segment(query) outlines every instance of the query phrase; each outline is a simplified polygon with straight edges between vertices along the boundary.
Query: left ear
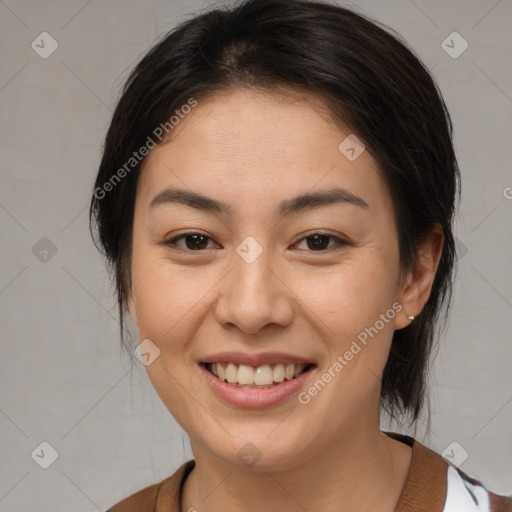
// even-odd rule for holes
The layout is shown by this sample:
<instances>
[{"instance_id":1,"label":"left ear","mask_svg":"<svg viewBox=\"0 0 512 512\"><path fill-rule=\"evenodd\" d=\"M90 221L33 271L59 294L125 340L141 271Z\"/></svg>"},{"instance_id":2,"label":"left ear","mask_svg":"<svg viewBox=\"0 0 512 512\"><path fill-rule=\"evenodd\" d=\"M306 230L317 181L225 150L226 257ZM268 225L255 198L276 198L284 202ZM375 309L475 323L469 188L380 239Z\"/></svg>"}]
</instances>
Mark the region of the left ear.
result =
<instances>
[{"instance_id":1,"label":"left ear","mask_svg":"<svg viewBox=\"0 0 512 512\"><path fill-rule=\"evenodd\" d=\"M430 295L442 252L444 238L444 234L441 225L436 223L418 248L416 262L414 266L408 273L401 288L397 297L397 301L402 305L402 310L398 312L395 318L395 330L403 329L413 321L407 318L410 316L416 317L420 314Z\"/></svg>"}]
</instances>

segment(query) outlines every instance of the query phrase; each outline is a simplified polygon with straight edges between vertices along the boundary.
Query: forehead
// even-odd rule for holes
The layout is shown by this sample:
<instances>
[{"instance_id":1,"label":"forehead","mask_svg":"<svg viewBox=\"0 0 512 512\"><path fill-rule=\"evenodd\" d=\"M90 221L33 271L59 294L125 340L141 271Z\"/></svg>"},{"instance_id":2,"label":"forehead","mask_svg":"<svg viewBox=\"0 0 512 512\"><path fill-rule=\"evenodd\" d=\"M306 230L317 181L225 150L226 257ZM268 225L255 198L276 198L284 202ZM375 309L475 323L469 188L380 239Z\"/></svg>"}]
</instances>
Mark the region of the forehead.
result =
<instances>
[{"instance_id":1,"label":"forehead","mask_svg":"<svg viewBox=\"0 0 512 512\"><path fill-rule=\"evenodd\" d=\"M260 159L273 158L276 164L283 163L288 159L292 162L296 161L298 153L310 152L312 159L318 160L322 153L319 142L324 141L324 145L335 143L336 148L338 140L343 134L333 118L326 104L317 96L299 92L260 92L246 88L234 89L202 98L194 109L180 120L161 149L169 145L175 147L193 143L211 156L233 160L237 157L250 156L257 152ZM191 155L195 158L206 157L203 153ZM345 127L346 136L351 132Z\"/></svg>"},{"instance_id":2,"label":"forehead","mask_svg":"<svg viewBox=\"0 0 512 512\"><path fill-rule=\"evenodd\" d=\"M348 128L336 124L323 100L313 96L285 96L242 89L237 89L197 101L198 105L173 128L170 139L151 150L143 163L138 198L148 204L165 185L192 189L206 195L215 190L227 203L234 199L236 193L248 198L282 198L317 188L326 189L341 186L361 196L369 203L383 195L383 184L377 164L368 151L359 146ZM354 152L346 153L347 146L355 147L357 158L353 159Z\"/></svg>"}]
</instances>

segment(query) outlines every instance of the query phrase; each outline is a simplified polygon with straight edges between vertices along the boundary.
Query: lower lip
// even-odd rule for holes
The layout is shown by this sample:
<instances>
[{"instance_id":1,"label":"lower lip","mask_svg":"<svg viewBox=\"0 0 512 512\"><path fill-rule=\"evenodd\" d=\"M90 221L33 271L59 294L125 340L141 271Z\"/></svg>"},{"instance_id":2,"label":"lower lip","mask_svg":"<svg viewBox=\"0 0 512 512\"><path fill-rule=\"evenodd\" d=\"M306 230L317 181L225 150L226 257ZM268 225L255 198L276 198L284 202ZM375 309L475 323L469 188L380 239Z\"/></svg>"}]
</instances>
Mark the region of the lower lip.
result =
<instances>
[{"instance_id":1,"label":"lower lip","mask_svg":"<svg viewBox=\"0 0 512 512\"><path fill-rule=\"evenodd\" d=\"M207 370L204 365L200 364L199 366L211 389L223 400L237 407L254 408L268 407L279 403L298 393L303 386L315 367L312 368L294 379L282 382L270 388L261 388L263 389L251 388L237 387L219 379Z\"/></svg>"}]
</instances>

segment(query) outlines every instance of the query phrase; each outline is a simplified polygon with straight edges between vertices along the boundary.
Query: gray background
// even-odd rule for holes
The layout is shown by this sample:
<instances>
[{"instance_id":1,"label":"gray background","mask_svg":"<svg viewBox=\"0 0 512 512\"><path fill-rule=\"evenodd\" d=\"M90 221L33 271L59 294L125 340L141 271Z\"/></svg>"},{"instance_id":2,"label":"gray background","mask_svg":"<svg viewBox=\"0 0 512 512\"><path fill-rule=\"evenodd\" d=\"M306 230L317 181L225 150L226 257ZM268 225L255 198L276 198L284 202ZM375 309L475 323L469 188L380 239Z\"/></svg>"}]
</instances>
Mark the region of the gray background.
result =
<instances>
[{"instance_id":1,"label":"gray background","mask_svg":"<svg viewBox=\"0 0 512 512\"><path fill-rule=\"evenodd\" d=\"M92 244L87 227L87 207L104 137L120 88L129 70L160 35L212 2L198 1L0 0L0 55L1 152L0 227L2 232L0 282L0 326L2 355L0 373L0 448L3 463L0 472L0 511L101 511L128 495L171 474L182 462L192 457L186 436L171 417L152 388L141 363L131 376L128 359L121 354L114 301L102 259ZM463 256L456 283L453 312L433 369L431 437L424 438L421 423L417 438L441 453L454 441L458 443L450 455L460 460L466 450L469 456L460 467L498 493L512 494L512 339L510 334L512 311L512 228L512 179L510 155L512 125L511 0L366 0L350 4L358 10L393 27L409 42L435 75L454 120L456 149L463 177L462 200L456 231ZM470 44L463 54L454 59L441 47L444 40L455 30ZM45 30L59 43L56 51L44 60L30 45ZM49 443L59 454L48 470L40 468L42 441ZM458 50L461 42L446 43Z\"/></svg>"}]
</instances>

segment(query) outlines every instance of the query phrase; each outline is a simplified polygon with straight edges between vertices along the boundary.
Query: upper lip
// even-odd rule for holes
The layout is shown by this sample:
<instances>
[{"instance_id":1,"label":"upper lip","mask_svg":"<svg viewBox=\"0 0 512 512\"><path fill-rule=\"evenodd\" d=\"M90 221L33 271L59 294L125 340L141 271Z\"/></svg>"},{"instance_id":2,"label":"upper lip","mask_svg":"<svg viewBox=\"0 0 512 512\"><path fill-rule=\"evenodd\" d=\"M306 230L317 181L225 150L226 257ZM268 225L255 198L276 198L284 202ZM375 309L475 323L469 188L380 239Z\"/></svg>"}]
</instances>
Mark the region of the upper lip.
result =
<instances>
[{"instance_id":1,"label":"upper lip","mask_svg":"<svg viewBox=\"0 0 512 512\"><path fill-rule=\"evenodd\" d=\"M280 352L268 352L256 354L250 354L239 352L220 352L203 357L199 363L229 362L250 366L257 367L267 364L276 364L280 363L287 364L316 364L310 359Z\"/></svg>"}]
</instances>

